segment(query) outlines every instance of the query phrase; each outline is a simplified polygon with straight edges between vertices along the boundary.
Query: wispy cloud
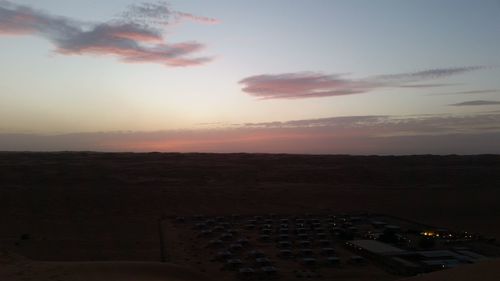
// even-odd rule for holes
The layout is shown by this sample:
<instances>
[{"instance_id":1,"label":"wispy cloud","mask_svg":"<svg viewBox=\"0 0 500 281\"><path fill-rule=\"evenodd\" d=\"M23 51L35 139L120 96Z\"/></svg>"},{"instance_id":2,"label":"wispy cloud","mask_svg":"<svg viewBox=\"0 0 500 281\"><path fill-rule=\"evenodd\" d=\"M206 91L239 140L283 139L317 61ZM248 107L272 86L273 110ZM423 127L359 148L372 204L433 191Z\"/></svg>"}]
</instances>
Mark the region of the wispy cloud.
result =
<instances>
[{"instance_id":1,"label":"wispy cloud","mask_svg":"<svg viewBox=\"0 0 500 281\"><path fill-rule=\"evenodd\" d=\"M376 89L391 87L395 88L399 87L408 88L423 88L442 87L450 84L433 83L431 84L413 84L417 82L447 77L487 68L483 66L467 66L469 67L446 68L432 69L418 72L382 75L364 78L365 79L351 79L342 74L327 75L322 73L312 72L282 73L284 74L265 74L252 76L242 79L239 83L243 86L242 90L251 95L263 99L291 99L348 95L366 93Z\"/></svg>"},{"instance_id":2,"label":"wispy cloud","mask_svg":"<svg viewBox=\"0 0 500 281\"><path fill-rule=\"evenodd\" d=\"M359 127L369 125L378 124L382 122L386 122L390 117L385 115L375 115L373 116L357 116L335 117L313 119L295 120L288 121L282 122L271 122L251 123L247 123L243 124L244 127L255 128L295 128L300 127L304 128L317 127L328 127L332 126L341 127Z\"/></svg>"},{"instance_id":3,"label":"wispy cloud","mask_svg":"<svg viewBox=\"0 0 500 281\"><path fill-rule=\"evenodd\" d=\"M5 0L0 2L0 35L26 35L39 36L47 39L55 45L57 53L67 55L98 55L115 56L125 62L142 62L157 63L169 66L189 66L203 64L210 61L211 57L195 56L206 46L198 42L167 43L165 36L165 26L169 25L172 18L185 17L184 13L172 10L167 4L162 2L154 3L146 3L131 6L119 19L115 19L108 22L94 23L88 23L65 17L55 16L48 13L25 6L19 5ZM198 22L211 21L209 18L199 17Z\"/></svg>"},{"instance_id":4,"label":"wispy cloud","mask_svg":"<svg viewBox=\"0 0 500 281\"><path fill-rule=\"evenodd\" d=\"M428 84L417 84L401 85L398 87L405 88L431 88L446 87L455 85L457 84L445 83L432 83Z\"/></svg>"},{"instance_id":5,"label":"wispy cloud","mask_svg":"<svg viewBox=\"0 0 500 281\"><path fill-rule=\"evenodd\" d=\"M216 24L220 23L220 20L213 18L195 15L189 13L177 11L171 8L167 1L159 1L157 2L143 3L130 5L126 11L121 14L122 18L145 25L152 25L163 26L171 24L172 21L180 21L184 19L206 24Z\"/></svg>"},{"instance_id":6,"label":"wispy cloud","mask_svg":"<svg viewBox=\"0 0 500 281\"><path fill-rule=\"evenodd\" d=\"M457 153L461 154L500 153L500 111L463 115L376 116L352 116L297 120L277 122L249 123L216 128L149 132L109 132L54 135L14 134L0 134L0 150L87 150L110 151L166 151L189 152L254 152L283 153L362 154L414 154L431 153L442 154Z\"/></svg>"},{"instance_id":7,"label":"wispy cloud","mask_svg":"<svg viewBox=\"0 0 500 281\"><path fill-rule=\"evenodd\" d=\"M243 126L247 128L299 128L303 129L308 128L315 128L329 130L334 129L340 131L347 129L350 131L357 131L362 134L369 135L372 137L377 137L403 135L415 135L463 133L472 133L483 132L491 129L500 130L500 112L495 111L491 112L470 114L460 114L456 115L448 114L401 116L382 115L364 116L354 116L323 118L315 119L296 120L281 122L248 123Z\"/></svg>"},{"instance_id":8,"label":"wispy cloud","mask_svg":"<svg viewBox=\"0 0 500 281\"><path fill-rule=\"evenodd\" d=\"M468 101L459 103L451 104L449 105L452 106L477 106L496 105L500 105L500 101L479 100L473 100L475 101Z\"/></svg>"},{"instance_id":9,"label":"wispy cloud","mask_svg":"<svg viewBox=\"0 0 500 281\"><path fill-rule=\"evenodd\" d=\"M176 15L181 18L188 19L197 22L208 24L218 24L222 22L218 19L207 17L194 15L189 13L181 12L176 12Z\"/></svg>"},{"instance_id":10,"label":"wispy cloud","mask_svg":"<svg viewBox=\"0 0 500 281\"><path fill-rule=\"evenodd\" d=\"M272 75L268 74L253 76L242 79L239 83L243 85L243 91L257 97L264 99L271 99L284 98L288 99L295 98L303 98L333 96L348 95L367 92L379 86L377 82L349 80L342 75L325 75L320 73L310 72L303 72L301 73L288 73Z\"/></svg>"},{"instance_id":11,"label":"wispy cloud","mask_svg":"<svg viewBox=\"0 0 500 281\"><path fill-rule=\"evenodd\" d=\"M488 89L490 90L479 90L465 91L451 92L445 93L441 93L429 94L433 96L454 95L469 95L482 94L495 93L499 93L500 91L500 90Z\"/></svg>"},{"instance_id":12,"label":"wispy cloud","mask_svg":"<svg viewBox=\"0 0 500 281\"><path fill-rule=\"evenodd\" d=\"M466 66L462 67L439 68L407 73L392 74L376 76L375 79L378 80L395 81L399 83L406 82L412 82L425 80L432 79L442 78L474 71L487 68L488 67L482 66Z\"/></svg>"}]
</instances>

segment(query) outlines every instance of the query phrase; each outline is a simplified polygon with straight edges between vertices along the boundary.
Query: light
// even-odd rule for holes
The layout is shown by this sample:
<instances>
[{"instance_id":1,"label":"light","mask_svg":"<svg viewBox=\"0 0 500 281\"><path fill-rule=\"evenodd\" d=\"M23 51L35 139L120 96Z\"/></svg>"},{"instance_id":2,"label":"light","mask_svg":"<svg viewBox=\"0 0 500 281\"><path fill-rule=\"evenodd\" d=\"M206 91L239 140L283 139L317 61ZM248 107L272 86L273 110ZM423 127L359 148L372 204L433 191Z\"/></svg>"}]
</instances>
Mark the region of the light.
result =
<instances>
[{"instance_id":1,"label":"light","mask_svg":"<svg viewBox=\"0 0 500 281\"><path fill-rule=\"evenodd\" d=\"M437 234L433 232L429 231L425 231L425 232L420 233L424 236L433 237L435 237L433 236L439 237L439 234Z\"/></svg>"}]
</instances>

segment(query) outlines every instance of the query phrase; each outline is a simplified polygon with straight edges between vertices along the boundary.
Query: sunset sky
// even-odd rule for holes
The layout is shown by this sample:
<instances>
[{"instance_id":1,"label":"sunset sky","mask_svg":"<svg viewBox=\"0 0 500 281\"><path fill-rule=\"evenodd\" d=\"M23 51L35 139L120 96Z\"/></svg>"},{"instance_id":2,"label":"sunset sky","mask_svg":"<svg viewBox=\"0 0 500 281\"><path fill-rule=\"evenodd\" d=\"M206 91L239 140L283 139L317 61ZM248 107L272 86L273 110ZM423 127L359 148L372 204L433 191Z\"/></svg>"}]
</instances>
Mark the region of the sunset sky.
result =
<instances>
[{"instance_id":1,"label":"sunset sky","mask_svg":"<svg viewBox=\"0 0 500 281\"><path fill-rule=\"evenodd\" d=\"M459 0L374 1L294 0L250 1L236 0L147 2L127 0L10 0L0 1L0 150L58 151L63 150L130 151L327 153L344 154L457 154L500 153L500 0L463 1Z\"/></svg>"}]
</instances>

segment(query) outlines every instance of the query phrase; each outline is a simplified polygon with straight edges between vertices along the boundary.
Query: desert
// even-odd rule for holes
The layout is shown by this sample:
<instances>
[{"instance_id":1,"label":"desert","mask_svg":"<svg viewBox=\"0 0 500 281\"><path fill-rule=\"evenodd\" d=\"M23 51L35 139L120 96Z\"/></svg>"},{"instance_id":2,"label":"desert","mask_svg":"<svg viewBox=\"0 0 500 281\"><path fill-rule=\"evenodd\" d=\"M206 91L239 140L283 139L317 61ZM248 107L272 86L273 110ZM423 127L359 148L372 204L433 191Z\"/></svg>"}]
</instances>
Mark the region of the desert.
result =
<instances>
[{"instance_id":1,"label":"desert","mask_svg":"<svg viewBox=\"0 0 500 281\"><path fill-rule=\"evenodd\" d=\"M35 280L55 268L66 268L71 272L88 272L87 268L93 261L97 272L112 272L121 267L136 272L151 267L153 272L172 269L162 263L158 225L163 218L166 225L175 224L175 217L216 216L290 215L360 213L385 214L426 225L480 234L489 241L494 241L500 234L497 222L500 212L498 201L500 177L500 157L492 155L466 156L342 156L250 154L110 153L78 153L3 153L0 159L2 184L0 201L2 229L0 234L1 248L5 256L13 255L14 264L26 267L17 275L2 267L1 274L7 274L6 280ZM167 264L191 268L193 276L206 276L232 280L234 276L224 271L204 269L193 262L177 259L172 255ZM182 239L189 236L164 225L164 243L168 253L183 251L180 243L191 243ZM369 275L345 274L346 280L395 280L402 278L370 264ZM46 280L77 280L70 275ZM193 278L180 272L178 278ZM9 258L3 258L2 262L9 264ZM74 262L71 266L60 262Z\"/></svg>"}]
</instances>

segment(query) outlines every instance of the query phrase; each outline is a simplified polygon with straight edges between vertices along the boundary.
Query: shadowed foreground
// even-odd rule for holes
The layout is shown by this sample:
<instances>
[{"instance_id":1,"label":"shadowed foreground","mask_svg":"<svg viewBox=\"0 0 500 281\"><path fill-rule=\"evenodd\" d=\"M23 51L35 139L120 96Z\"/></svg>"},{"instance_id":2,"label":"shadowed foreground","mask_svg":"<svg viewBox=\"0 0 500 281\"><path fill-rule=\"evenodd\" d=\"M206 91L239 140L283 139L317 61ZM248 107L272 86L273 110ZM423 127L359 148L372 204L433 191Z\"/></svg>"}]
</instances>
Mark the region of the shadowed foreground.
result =
<instances>
[{"instance_id":1,"label":"shadowed foreground","mask_svg":"<svg viewBox=\"0 0 500 281\"><path fill-rule=\"evenodd\" d=\"M452 269L441 271L431 273L406 279L400 281L441 281L445 280L460 281L471 281L475 280L488 281L495 281L499 280L500 272L500 260L497 259L495 260L486 261L472 265L467 265Z\"/></svg>"},{"instance_id":2,"label":"shadowed foreground","mask_svg":"<svg viewBox=\"0 0 500 281\"><path fill-rule=\"evenodd\" d=\"M15 281L19 280L28 281L86 281L90 280L121 281L190 281L212 280L207 276L179 266L171 264L150 262L36 262L25 259L21 257L14 257L5 253L0 255L0 280L9 281Z\"/></svg>"},{"instance_id":3,"label":"shadowed foreground","mask_svg":"<svg viewBox=\"0 0 500 281\"><path fill-rule=\"evenodd\" d=\"M328 211L333 212L369 211L394 215L437 226L482 233L487 236L500 237L500 226L496 223L500 215L500 156L431 156L377 157L235 154L188 154L28 153L2 153L0 160L0 220L2 224L0 235L0 247L35 260L54 261L100 261L104 260L159 261L160 256L157 220L163 215L225 214L288 213Z\"/></svg>"}]
</instances>

